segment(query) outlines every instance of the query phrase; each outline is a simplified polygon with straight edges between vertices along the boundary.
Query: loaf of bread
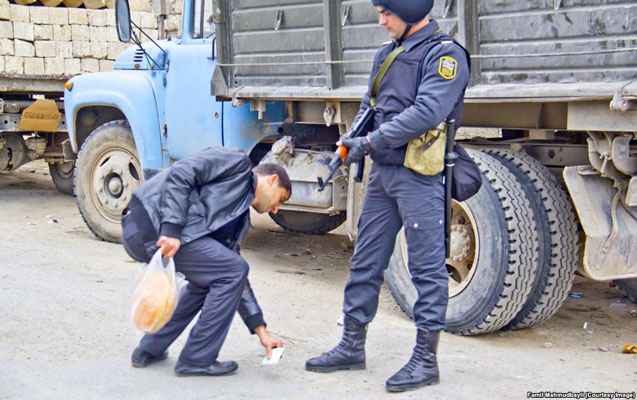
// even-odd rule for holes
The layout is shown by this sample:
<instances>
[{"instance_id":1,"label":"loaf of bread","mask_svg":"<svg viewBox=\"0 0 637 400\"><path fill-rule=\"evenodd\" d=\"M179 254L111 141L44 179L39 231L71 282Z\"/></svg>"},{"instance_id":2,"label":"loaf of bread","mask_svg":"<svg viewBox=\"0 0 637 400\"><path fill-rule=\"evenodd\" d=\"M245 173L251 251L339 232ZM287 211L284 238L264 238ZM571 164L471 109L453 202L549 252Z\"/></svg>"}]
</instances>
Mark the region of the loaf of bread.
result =
<instances>
[{"instance_id":1,"label":"loaf of bread","mask_svg":"<svg viewBox=\"0 0 637 400\"><path fill-rule=\"evenodd\" d=\"M177 298L177 295L173 280L166 273L158 271L148 271L142 278L138 280L133 292L133 322L135 327L143 332L154 333L163 327L169 320L173 313Z\"/></svg>"}]
</instances>

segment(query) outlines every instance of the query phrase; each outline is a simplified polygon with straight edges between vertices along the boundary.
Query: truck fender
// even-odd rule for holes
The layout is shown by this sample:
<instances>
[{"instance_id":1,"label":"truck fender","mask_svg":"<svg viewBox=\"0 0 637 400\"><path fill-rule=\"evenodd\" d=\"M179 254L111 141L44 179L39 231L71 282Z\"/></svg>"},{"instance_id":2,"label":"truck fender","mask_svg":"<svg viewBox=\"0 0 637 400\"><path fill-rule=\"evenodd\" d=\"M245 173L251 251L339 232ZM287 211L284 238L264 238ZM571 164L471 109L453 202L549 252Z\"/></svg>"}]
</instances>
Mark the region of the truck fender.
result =
<instances>
[{"instance_id":1,"label":"truck fender","mask_svg":"<svg viewBox=\"0 0 637 400\"><path fill-rule=\"evenodd\" d=\"M71 90L65 90L65 111L68 127L69 137L73 151L77 154L80 146L78 142L76 125L78 112L84 107L95 106L113 107L121 111L131 126L140 160L143 168L163 168L160 124L155 94L152 83L147 76L136 71L117 70L108 72L82 75L70 79Z\"/></svg>"}]
</instances>

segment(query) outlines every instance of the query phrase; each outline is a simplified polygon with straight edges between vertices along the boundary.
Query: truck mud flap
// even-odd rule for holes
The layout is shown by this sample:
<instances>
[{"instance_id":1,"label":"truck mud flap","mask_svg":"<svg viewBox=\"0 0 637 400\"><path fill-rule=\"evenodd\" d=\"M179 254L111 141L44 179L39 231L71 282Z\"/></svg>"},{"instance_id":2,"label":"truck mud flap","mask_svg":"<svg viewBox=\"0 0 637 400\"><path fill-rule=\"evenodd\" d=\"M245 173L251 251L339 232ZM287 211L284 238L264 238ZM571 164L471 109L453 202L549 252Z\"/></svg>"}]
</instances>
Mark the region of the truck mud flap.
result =
<instances>
[{"instance_id":1,"label":"truck mud flap","mask_svg":"<svg viewBox=\"0 0 637 400\"><path fill-rule=\"evenodd\" d=\"M637 207L626 208L620 198L610 179L601 178L599 174L590 174L587 169L576 166L564 168L563 175L586 236L586 241L583 260L583 270L590 278L598 280L624 279L637 277Z\"/></svg>"}]
</instances>

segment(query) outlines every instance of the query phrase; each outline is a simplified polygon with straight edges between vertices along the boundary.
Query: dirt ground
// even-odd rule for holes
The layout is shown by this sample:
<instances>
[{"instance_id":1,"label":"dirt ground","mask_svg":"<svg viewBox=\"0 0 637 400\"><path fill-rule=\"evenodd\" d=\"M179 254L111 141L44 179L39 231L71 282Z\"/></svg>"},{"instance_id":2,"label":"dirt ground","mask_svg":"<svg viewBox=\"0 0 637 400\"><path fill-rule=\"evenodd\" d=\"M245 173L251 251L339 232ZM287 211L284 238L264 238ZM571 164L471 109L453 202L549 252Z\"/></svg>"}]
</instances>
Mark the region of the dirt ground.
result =
<instances>
[{"instance_id":1,"label":"dirt ground","mask_svg":"<svg viewBox=\"0 0 637 400\"><path fill-rule=\"evenodd\" d=\"M462 337L443 333L439 349L440 385L393 396L384 391L384 381L408 360L415 337L413 325L396 306L388 290L383 288L378 315L368 330L367 371L315 374L302 369L306 359L328 350L340 338L339 318L351 251L342 230L322 237L285 234L265 216L253 215L253 227L243 247L243 255L251 265L250 280L263 309L270 331L284 339L285 355L278 366L261 366L264 353L255 336L250 336L240 319L236 317L219 359L239 361L238 373L225 377L178 378L173 375L174 362L185 340L184 334L171 348L168 360L141 370L130 367L130 354L141 336L131 325L128 302L138 267L119 245L96 240L78 213L74 198L56 192L44 163L31 163L12 173L0 173L0 303L3 311L0 326L0 399L326 399L388 399L526 399L530 392L632 392L637 391L637 356L620 353L624 344L637 344L637 306L607 282L595 282L577 277L572 291L582 293L582 298L569 298L558 314L541 326L519 331L503 331L477 337Z\"/></svg>"}]
</instances>

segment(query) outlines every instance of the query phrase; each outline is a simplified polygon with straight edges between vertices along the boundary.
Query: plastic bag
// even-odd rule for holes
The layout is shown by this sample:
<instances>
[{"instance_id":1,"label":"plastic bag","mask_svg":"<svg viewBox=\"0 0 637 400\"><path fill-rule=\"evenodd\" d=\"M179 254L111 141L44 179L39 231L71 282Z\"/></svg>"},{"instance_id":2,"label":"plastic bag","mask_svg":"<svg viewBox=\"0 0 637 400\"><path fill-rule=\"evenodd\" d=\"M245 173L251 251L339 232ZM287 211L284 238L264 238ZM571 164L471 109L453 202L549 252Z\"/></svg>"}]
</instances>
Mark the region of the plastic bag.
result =
<instances>
[{"instance_id":1,"label":"plastic bag","mask_svg":"<svg viewBox=\"0 0 637 400\"><path fill-rule=\"evenodd\" d=\"M148 264L143 264L138 275L132 295L131 311L133 324L138 330L148 333L154 333L161 329L170 319L177 305L181 291L186 283L184 275L175 271L175 265L172 258L164 259L161 254L161 249L158 249Z\"/></svg>"}]
</instances>

